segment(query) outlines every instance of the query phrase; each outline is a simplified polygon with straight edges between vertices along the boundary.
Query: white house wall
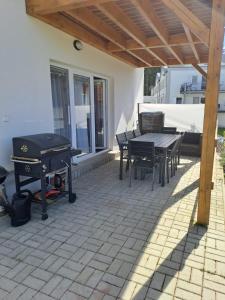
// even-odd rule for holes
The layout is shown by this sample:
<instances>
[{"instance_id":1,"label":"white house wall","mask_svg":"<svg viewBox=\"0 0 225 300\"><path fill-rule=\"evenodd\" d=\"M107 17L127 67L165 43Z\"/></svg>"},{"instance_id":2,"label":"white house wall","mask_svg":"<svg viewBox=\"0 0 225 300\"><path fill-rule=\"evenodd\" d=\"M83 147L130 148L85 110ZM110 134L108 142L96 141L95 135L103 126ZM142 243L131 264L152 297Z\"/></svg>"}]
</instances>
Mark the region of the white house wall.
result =
<instances>
[{"instance_id":1,"label":"white house wall","mask_svg":"<svg viewBox=\"0 0 225 300\"><path fill-rule=\"evenodd\" d=\"M38 20L27 15L25 7L25 0L0 0L0 34L1 38L0 57L1 66L0 85L0 164L9 169L12 168L9 157L12 152L11 142L12 137L16 136L46 132L53 132L53 117L51 93L50 70L50 61L53 60L80 69L87 70L106 77L109 79L109 107L108 116L109 138L109 147L113 146L115 133L130 129L135 125L137 117L136 112L137 106L137 102L142 102L143 98L143 84L144 74L143 69L135 69L90 46L85 44L83 51L75 51L72 45L74 38Z\"/></svg>"}]
</instances>

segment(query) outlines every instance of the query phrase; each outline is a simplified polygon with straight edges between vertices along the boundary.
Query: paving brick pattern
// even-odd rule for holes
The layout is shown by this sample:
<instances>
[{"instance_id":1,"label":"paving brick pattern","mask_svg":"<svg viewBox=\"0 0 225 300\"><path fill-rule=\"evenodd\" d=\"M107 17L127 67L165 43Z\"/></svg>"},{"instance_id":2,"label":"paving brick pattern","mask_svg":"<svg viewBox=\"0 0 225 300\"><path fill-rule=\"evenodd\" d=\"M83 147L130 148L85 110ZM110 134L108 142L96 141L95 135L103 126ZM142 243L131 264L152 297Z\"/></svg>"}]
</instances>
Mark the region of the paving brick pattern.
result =
<instances>
[{"instance_id":1,"label":"paving brick pattern","mask_svg":"<svg viewBox=\"0 0 225 300\"><path fill-rule=\"evenodd\" d=\"M127 175L123 181L118 181L118 161L111 162L82 176L73 183L78 196L76 203L70 205L65 198L49 207L49 220L40 221L40 207L34 205L32 221L24 226L17 228L10 227L8 217L1 217L0 222L0 299L48 300L55 299L69 300L84 299L98 300L161 299L201 299L212 300L225 299L225 242L223 192L223 177L217 161L214 176L215 188L213 192L209 229L195 225L196 215L196 198L198 191L199 163L197 159L184 158L177 172L165 188L156 183L155 190L151 191L150 177L143 180L133 180L131 189L129 188Z\"/></svg>"}]
</instances>

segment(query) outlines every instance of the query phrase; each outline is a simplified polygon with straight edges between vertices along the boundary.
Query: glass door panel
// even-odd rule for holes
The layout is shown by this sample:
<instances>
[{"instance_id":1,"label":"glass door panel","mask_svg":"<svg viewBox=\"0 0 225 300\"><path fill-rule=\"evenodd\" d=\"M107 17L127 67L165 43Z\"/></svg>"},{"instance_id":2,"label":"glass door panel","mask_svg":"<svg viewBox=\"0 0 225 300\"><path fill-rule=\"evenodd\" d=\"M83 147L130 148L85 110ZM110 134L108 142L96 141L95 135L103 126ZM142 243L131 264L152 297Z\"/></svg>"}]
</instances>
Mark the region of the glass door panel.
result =
<instances>
[{"instance_id":1,"label":"glass door panel","mask_svg":"<svg viewBox=\"0 0 225 300\"><path fill-rule=\"evenodd\" d=\"M71 140L71 135L70 112L70 108L69 85L69 79L68 70L58 67L52 66L50 68L51 74L51 78L52 100L53 107L54 127L54 132L67 138Z\"/></svg>"},{"instance_id":2,"label":"glass door panel","mask_svg":"<svg viewBox=\"0 0 225 300\"><path fill-rule=\"evenodd\" d=\"M100 78L94 77L94 97L95 117L95 144L96 152L98 152L106 148L106 120L105 115L106 115L105 111L106 93L106 80Z\"/></svg>"},{"instance_id":3,"label":"glass door panel","mask_svg":"<svg viewBox=\"0 0 225 300\"><path fill-rule=\"evenodd\" d=\"M92 153L92 122L91 107L90 84L90 78L88 77L77 75L73 75L74 85L74 102L75 106L76 138L76 143L77 148L82 149L82 155Z\"/></svg>"}]
</instances>

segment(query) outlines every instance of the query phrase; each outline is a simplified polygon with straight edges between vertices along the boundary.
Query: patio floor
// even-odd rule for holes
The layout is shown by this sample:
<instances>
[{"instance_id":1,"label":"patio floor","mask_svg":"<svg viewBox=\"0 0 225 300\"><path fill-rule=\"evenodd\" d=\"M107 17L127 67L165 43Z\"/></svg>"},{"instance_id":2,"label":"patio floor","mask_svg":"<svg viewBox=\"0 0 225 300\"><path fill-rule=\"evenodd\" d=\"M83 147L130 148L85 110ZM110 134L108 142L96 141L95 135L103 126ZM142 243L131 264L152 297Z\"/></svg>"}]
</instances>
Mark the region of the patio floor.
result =
<instances>
[{"instance_id":1,"label":"patio floor","mask_svg":"<svg viewBox=\"0 0 225 300\"><path fill-rule=\"evenodd\" d=\"M213 191L210 224L207 231L204 227L194 225L199 171L199 163L197 159L186 158L181 161L179 170L167 186L163 188L157 184L153 193L148 178L143 181L133 180L131 189L128 185L128 178L122 181L118 181L118 161L114 161L92 171L76 180L74 186L79 197L74 205L63 199L49 207L49 219L41 222L39 206L33 208L33 217L31 222L19 228L10 228L8 216L0 218L0 299L72 299L108 299L193 299L225 299L225 240L222 172L218 162L215 174L215 187Z\"/></svg>"}]
</instances>

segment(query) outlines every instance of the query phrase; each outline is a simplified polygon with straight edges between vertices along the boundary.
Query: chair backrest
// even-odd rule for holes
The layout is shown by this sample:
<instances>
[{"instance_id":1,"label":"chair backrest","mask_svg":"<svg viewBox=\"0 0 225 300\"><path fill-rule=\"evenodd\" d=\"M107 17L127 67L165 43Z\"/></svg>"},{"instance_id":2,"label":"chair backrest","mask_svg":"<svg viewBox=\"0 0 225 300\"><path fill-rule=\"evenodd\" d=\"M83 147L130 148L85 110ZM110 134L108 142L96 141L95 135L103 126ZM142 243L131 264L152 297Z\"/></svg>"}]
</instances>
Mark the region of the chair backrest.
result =
<instances>
[{"instance_id":1,"label":"chair backrest","mask_svg":"<svg viewBox=\"0 0 225 300\"><path fill-rule=\"evenodd\" d=\"M121 134L116 134L116 135L117 142L119 146L120 148L123 144L123 143L127 141L125 134L126 133L119 133Z\"/></svg>"},{"instance_id":2,"label":"chair backrest","mask_svg":"<svg viewBox=\"0 0 225 300\"><path fill-rule=\"evenodd\" d=\"M154 143L152 142L146 142L130 140L128 142L128 154L129 158L135 157L136 158L147 158L151 160L154 164L155 158L155 150Z\"/></svg>"},{"instance_id":3,"label":"chair backrest","mask_svg":"<svg viewBox=\"0 0 225 300\"><path fill-rule=\"evenodd\" d=\"M138 127L137 129L133 130L133 133L135 137L141 136L141 133Z\"/></svg>"},{"instance_id":4,"label":"chair backrest","mask_svg":"<svg viewBox=\"0 0 225 300\"><path fill-rule=\"evenodd\" d=\"M162 133L175 134L177 133L177 128L175 127L163 127L162 129Z\"/></svg>"},{"instance_id":5,"label":"chair backrest","mask_svg":"<svg viewBox=\"0 0 225 300\"><path fill-rule=\"evenodd\" d=\"M125 135L128 142L129 140L134 138L135 136L134 137L134 132L132 131L127 131L126 130Z\"/></svg>"}]
</instances>

